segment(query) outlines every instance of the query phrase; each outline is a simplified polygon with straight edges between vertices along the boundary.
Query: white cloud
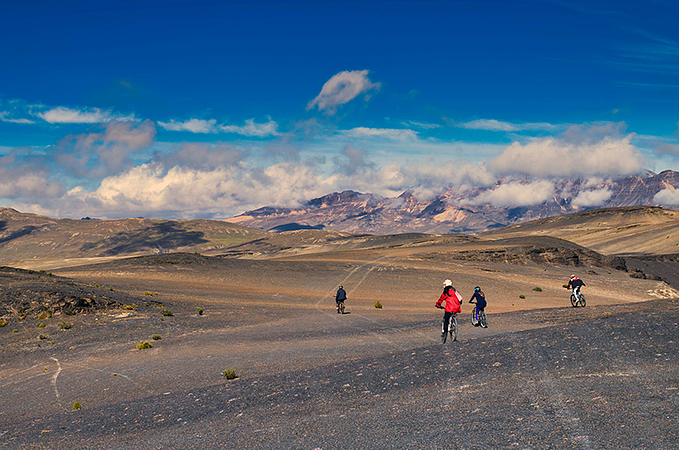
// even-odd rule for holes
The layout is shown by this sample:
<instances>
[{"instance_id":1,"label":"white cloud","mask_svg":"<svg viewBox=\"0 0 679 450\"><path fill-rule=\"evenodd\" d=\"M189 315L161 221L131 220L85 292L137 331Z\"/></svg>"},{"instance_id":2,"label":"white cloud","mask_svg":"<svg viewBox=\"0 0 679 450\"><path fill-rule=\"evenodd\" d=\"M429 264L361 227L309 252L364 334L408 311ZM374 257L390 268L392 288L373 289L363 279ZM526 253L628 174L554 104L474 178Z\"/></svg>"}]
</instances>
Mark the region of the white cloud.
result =
<instances>
[{"instance_id":1,"label":"white cloud","mask_svg":"<svg viewBox=\"0 0 679 450\"><path fill-rule=\"evenodd\" d=\"M10 117L10 113L5 111L6 112L0 112L0 121L6 122L9 123L26 124L30 124L35 123L35 122L29 119L23 118L12 118Z\"/></svg>"},{"instance_id":2,"label":"white cloud","mask_svg":"<svg viewBox=\"0 0 679 450\"><path fill-rule=\"evenodd\" d=\"M308 110L317 107L319 111L326 111L327 114L331 115L335 114L337 107L347 103L363 93L371 91L378 91L381 87L381 83L372 83L368 77L369 70L358 70L354 71L345 71L338 73L332 77L324 84L320 93L313 100L309 102L306 108Z\"/></svg>"},{"instance_id":3,"label":"white cloud","mask_svg":"<svg viewBox=\"0 0 679 450\"><path fill-rule=\"evenodd\" d=\"M207 120L193 118L183 122L178 122L173 119L168 122L157 121L158 125L163 128L170 131L188 131L194 133L215 133L217 132L215 119Z\"/></svg>"},{"instance_id":4,"label":"white cloud","mask_svg":"<svg viewBox=\"0 0 679 450\"><path fill-rule=\"evenodd\" d=\"M224 144L215 146L209 144L189 143L184 143L179 149L171 153L164 155L157 155L154 159L168 169L178 166L189 169L209 170L221 167L230 167L235 165L242 161L244 154L241 150L236 149Z\"/></svg>"},{"instance_id":5,"label":"white cloud","mask_svg":"<svg viewBox=\"0 0 679 450\"><path fill-rule=\"evenodd\" d=\"M596 190L582 191L572 200L571 205L577 208L582 207L591 207L598 206L602 205L606 201L610 199L613 193L608 187Z\"/></svg>"},{"instance_id":6,"label":"white cloud","mask_svg":"<svg viewBox=\"0 0 679 450\"><path fill-rule=\"evenodd\" d=\"M531 182L514 182L504 183L491 190L484 191L471 201L470 204L490 204L494 206L503 207L529 206L542 203L553 197L555 189L552 182L545 180L540 180Z\"/></svg>"},{"instance_id":7,"label":"white cloud","mask_svg":"<svg viewBox=\"0 0 679 450\"><path fill-rule=\"evenodd\" d=\"M278 130L278 124L269 118L268 122L262 123L257 123L252 119L245 120L245 126L227 125L223 125L219 126L219 130L230 133L234 133L250 137L263 137L279 135Z\"/></svg>"},{"instance_id":8,"label":"white cloud","mask_svg":"<svg viewBox=\"0 0 679 450\"><path fill-rule=\"evenodd\" d=\"M679 189L671 189L667 188L660 191L655 195L653 200L656 204L661 205L679 205Z\"/></svg>"},{"instance_id":9,"label":"white cloud","mask_svg":"<svg viewBox=\"0 0 679 450\"><path fill-rule=\"evenodd\" d=\"M425 123L414 121L403 121L402 124L406 126L413 126L418 128L427 129L434 129L439 128L442 126L439 124L429 123Z\"/></svg>"},{"instance_id":10,"label":"white cloud","mask_svg":"<svg viewBox=\"0 0 679 450\"><path fill-rule=\"evenodd\" d=\"M2 175L0 183L0 198L33 198L52 199L63 194L64 188L60 182L48 180L46 174L41 172L31 173L21 173L17 174L10 171L0 171Z\"/></svg>"},{"instance_id":11,"label":"white cloud","mask_svg":"<svg viewBox=\"0 0 679 450\"><path fill-rule=\"evenodd\" d=\"M418 134L416 131L408 129L394 129L376 128L356 127L356 128L341 131L341 133L347 136L362 138L371 138L375 137L384 138L391 140L398 141L417 140Z\"/></svg>"},{"instance_id":12,"label":"white cloud","mask_svg":"<svg viewBox=\"0 0 679 450\"><path fill-rule=\"evenodd\" d=\"M97 108L87 108L75 109L60 106L44 111L34 113L34 115L41 118L49 123L72 124L78 123L83 124L105 123L114 120L124 121L127 120L134 120L134 115L125 116L114 114L109 110L104 110Z\"/></svg>"},{"instance_id":13,"label":"white cloud","mask_svg":"<svg viewBox=\"0 0 679 450\"><path fill-rule=\"evenodd\" d=\"M320 196L332 191L336 177L321 177L303 164L279 163L262 170L243 171L234 167L230 168L222 167L211 170L190 169L176 166L166 171L160 164L145 164L134 167L118 175L105 178L95 191L89 192L80 187L71 190L60 204L69 206L72 215L76 210L82 215L94 208L99 216L112 217L138 214L151 215L161 215L166 212L178 217L229 217L245 210L258 208L263 205L286 206L296 206L307 199Z\"/></svg>"},{"instance_id":14,"label":"white cloud","mask_svg":"<svg viewBox=\"0 0 679 450\"><path fill-rule=\"evenodd\" d=\"M156 133L155 124L148 119L140 123L132 122L109 122L103 132L86 133L78 135L68 135L58 143L54 160L72 174L79 177L96 178L117 173L132 166L133 162L128 155L132 153L147 147L154 141Z\"/></svg>"},{"instance_id":15,"label":"white cloud","mask_svg":"<svg viewBox=\"0 0 679 450\"><path fill-rule=\"evenodd\" d=\"M460 128L496 131L514 132L521 131L534 131L538 130L551 131L555 131L563 128L563 126L546 123L522 123L518 124L500 121L493 119L480 119L467 122L454 124Z\"/></svg>"},{"instance_id":16,"label":"white cloud","mask_svg":"<svg viewBox=\"0 0 679 450\"><path fill-rule=\"evenodd\" d=\"M488 167L498 175L527 175L544 178L576 178L592 176L620 176L629 175L641 172L644 166L642 156L638 149L630 143L633 135L629 135L623 138L617 139L607 137L597 142L586 142L573 144L561 139L554 138L538 139L523 145L516 142L505 149L503 153L489 162Z\"/></svg>"}]
</instances>

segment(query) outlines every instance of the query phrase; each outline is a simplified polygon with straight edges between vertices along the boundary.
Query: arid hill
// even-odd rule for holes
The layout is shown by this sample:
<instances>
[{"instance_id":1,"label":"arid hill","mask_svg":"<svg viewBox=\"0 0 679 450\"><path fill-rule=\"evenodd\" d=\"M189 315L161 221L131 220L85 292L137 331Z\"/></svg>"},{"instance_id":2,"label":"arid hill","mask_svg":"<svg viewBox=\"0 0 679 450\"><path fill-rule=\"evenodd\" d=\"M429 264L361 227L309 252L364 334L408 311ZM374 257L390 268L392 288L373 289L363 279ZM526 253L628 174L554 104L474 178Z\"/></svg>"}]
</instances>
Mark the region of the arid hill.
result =
<instances>
[{"instance_id":1,"label":"arid hill","mask_svg":"<svg viewBox=\"0 0 679 450\"><path fill-rule=\"evenodd\" d=\"M522 236L551 236L570 241L607 255L620 255L669 254L679 252L679 211L668 210L657 207L625 207L593 210L532 221L480 234L479 237L488 238L500 238Z\"/></svg>"},{"instance_id":2,"label":"arid hill","mask_svg":"<svg viewBox=\"0 0 679 450\"><path fill-rule=\"evenodd\" d=\"M264 231L215 220L163 220L136 218L114 220L72 219L56 219L38 215L21 213L11 208L0 208L0 265L15 261L39 258L67 258L112 257L180 251L201 252L219 249L258 238L266 234Z\"/></svg>"}]
</instances>

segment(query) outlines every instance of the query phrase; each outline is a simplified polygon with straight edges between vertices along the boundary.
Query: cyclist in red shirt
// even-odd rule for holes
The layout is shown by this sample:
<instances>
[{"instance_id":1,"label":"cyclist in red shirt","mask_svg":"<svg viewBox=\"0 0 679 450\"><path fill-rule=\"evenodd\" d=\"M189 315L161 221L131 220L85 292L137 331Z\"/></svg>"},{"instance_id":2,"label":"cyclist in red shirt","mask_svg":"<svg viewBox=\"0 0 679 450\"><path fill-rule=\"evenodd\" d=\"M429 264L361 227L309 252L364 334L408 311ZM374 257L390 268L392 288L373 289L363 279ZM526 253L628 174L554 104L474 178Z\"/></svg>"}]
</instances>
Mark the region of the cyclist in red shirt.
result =
<instances>
[{"instance_id":1,"label":"cyclist in red shirt","mask_svg":"<svg viewBox=\"0 0 679 450\"><path fill-rule=\"evenodd\" d=\"M461 312L461 303L462 297L455 289L452 285L452 280L444 280L444 290L440 297L436 303L436 307L445 310L443 319L442 336L444 336L448 331L448 325L451 317Z\"/></svg>"}]
</instances>

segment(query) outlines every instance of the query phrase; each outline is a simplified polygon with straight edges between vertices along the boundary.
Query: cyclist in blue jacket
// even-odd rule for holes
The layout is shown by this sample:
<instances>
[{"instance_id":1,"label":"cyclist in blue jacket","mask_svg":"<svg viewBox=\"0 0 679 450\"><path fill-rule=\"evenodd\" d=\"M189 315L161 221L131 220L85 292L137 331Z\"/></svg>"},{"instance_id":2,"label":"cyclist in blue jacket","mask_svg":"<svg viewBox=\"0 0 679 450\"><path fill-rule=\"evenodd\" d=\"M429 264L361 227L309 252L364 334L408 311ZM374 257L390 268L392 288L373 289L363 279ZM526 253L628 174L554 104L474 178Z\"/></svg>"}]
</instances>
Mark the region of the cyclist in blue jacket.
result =
<instances>
[{"instance_id":1,"label":"cyclist in blue jacket","mask_svg":"<svg viewBox=\"0 0 679 450\"><path fill-rule=\"evenodd\" d=\"M479 316L479 312L484 310L487 305L484 293L478 285L474 289L474 293L468 303L473 303L474 300L476 300L476 307L475 318L478 323Z\"/></svg>"}]
</instances>

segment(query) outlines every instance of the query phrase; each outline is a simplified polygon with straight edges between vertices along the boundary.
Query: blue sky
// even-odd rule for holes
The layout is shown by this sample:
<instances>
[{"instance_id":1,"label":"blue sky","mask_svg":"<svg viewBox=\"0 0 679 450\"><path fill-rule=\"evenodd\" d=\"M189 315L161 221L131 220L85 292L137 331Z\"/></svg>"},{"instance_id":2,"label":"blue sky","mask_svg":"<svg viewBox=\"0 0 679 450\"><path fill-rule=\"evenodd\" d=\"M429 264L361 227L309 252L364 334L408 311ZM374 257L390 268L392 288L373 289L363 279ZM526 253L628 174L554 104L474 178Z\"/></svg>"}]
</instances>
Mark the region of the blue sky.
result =
<instances>
[{"instance_id":1,"label":"blue sky","mask_svg":"<svg viewBox=\"0 0 679 450\"><path fill-rule=\"evenodd\" d=\"M497 1L179 2L4 2L0 11L0 204L27 211L63 216L227 217L263 205L289 206L338 189L356 189L394 197L407 188L426 198L453 184L468 187L493 187L498 179L548 182L568 176L599 180L651 170L679 169L679 33L676 26L679 8L671 1L622 2Z\"/></svg>"}]
</instances>

